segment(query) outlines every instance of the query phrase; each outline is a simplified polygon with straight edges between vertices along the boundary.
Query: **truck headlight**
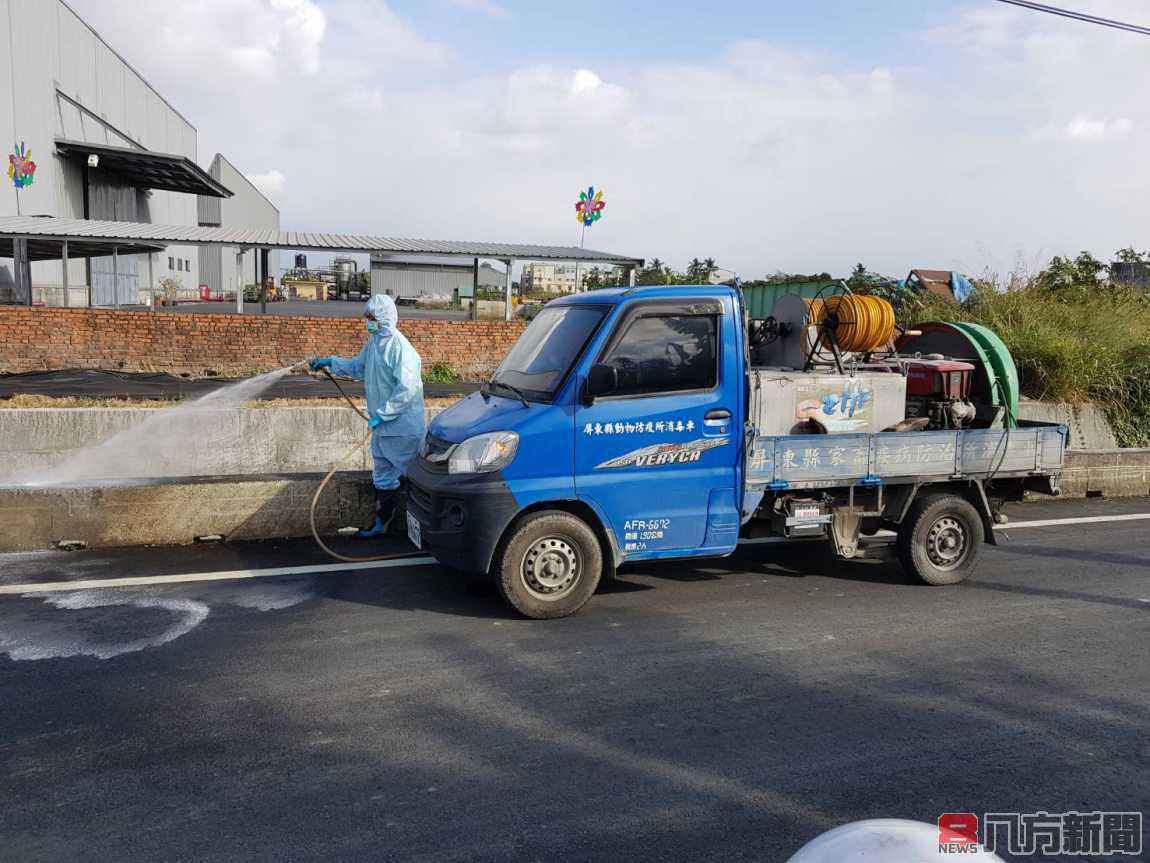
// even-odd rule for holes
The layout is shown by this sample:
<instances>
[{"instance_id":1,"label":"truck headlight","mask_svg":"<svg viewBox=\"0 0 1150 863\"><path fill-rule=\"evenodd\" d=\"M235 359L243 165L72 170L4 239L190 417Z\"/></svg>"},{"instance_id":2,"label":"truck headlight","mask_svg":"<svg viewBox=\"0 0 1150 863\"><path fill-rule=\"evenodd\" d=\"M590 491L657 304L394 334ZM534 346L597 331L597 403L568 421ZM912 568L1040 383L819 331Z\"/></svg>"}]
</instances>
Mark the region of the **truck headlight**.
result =
<instances>
[{"instance_id":1,"label":"truck headlight","mask_svg":"<svg viewBox=\"0 0 1150 863\"><path fill-rule=\"evenodd\" d=\"M518 433L505 431L482 434L472 437L453 447L449 458L448 469L450 474L473 474L494 472L508 465L514 458L519 440Z\"/></svg>"}]
</instances>

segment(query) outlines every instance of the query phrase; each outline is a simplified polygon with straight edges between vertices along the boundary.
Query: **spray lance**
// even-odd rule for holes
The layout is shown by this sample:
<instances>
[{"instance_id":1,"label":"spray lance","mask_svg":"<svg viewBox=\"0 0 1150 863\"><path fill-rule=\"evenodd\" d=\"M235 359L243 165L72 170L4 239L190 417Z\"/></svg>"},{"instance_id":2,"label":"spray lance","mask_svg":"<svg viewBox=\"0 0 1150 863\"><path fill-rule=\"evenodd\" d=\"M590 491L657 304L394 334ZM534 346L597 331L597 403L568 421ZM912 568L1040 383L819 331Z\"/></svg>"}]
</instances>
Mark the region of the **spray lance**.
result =
<instances>
[{"instance_id":1,"label":"spray lance","mask_svg":"<svg viewBox=\"0 0 1150 863\"><path fill-rule=\"evenodd\" d=\"M369 428L362 440L336 461L317 488L311 503L309 517L311 532L317 544L330 556L343 562L354 563L362 563L412 557L410 552L400 552L371 556L348 556L335 551L326 544L319 533L316 521L316 514L319 502L328 485L343 463L347 461L370 441L373 432ZM366 422L368 417L343 388L327 367L323 367L321 371L336 388L349 406L353 410ZM311 374L309 368L310 360L306 359L291 366L291 373Z\"/></svg>"}]
</instances>

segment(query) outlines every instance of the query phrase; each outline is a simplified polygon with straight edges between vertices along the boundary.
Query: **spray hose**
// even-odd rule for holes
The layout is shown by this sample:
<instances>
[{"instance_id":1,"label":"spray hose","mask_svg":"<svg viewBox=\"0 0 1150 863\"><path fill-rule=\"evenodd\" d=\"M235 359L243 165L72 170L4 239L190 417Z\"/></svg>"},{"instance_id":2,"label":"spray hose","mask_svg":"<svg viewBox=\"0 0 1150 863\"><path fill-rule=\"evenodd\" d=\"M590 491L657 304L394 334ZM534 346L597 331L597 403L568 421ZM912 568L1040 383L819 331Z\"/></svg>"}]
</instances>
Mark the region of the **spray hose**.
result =
<instances>
[{"instance_id":1,"label":"spray hose","mask_svg":"<svg viewBox=\"0 0 1150 863\"><path fill-rule=\"evenodd\" d=\"M321 497L340 466L367 444L373 433L370 429L363 439L339 459L335 463L318 486L312 500L310 510L310 526L313 537L320 548L333 558L340 561L350 563L363 563L411 557L411 552L400 552L370 556L350 556L342 554L330 548L320 536L316 521L316 513ZM367 416L344 390L327 368L322 368L323 372L344 398L350 407L366 421Z\"/></svg>"}]
</instances>

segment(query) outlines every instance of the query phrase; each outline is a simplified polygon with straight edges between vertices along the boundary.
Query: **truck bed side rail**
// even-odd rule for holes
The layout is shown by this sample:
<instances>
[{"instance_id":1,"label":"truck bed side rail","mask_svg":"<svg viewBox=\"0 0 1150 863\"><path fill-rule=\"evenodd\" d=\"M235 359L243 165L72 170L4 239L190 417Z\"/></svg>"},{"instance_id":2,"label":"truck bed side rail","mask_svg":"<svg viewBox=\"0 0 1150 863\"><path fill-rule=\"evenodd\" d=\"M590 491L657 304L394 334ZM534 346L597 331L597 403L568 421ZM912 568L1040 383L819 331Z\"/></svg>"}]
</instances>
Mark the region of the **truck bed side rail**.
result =
<instances>
[{"instance_id":1,"label":"truck bed side rail","mask_svg":"<svg viewBox=\"0 0 1150 863\"><path fill-rule=\"evenodd\" d=\"M748 452L746 483L750 490L821 488L861 484L893 484L930 481L1038 476L1057 474L1063 466L1068 435L1067 427L1058 424L1020 421L1018 428L950 431L862 433L818 435L755 436Z\"/></svg>"}]
</instances>

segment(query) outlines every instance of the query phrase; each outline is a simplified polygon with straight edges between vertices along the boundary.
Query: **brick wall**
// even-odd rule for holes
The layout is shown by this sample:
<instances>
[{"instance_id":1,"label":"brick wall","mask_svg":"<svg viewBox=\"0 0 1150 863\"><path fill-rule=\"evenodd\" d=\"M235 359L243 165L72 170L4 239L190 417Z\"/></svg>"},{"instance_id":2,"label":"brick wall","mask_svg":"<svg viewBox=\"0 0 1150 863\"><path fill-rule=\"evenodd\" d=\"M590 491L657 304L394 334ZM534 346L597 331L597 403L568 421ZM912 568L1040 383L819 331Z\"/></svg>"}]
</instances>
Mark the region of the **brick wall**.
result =
<instances>
[{"instance_id":1,"label":"brick wall","mask_svg":"<svg viewBox=\"0 0 1150 863\"><path fill-rule=\"evenodd\" d=\"M226 376L242 375L281 367L313 355L355 355L367 339L361 318L250 316L86 309L0 307L0 373L69 368L93 368L130 371L158 371L199 376L211 372ZM424 320L401 320L400 327L422 356L425 367L444 360L466 376L493 369L526 326L523 322Z\"/></svg>"}]
</instances>

